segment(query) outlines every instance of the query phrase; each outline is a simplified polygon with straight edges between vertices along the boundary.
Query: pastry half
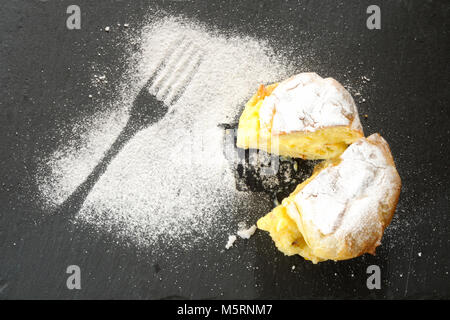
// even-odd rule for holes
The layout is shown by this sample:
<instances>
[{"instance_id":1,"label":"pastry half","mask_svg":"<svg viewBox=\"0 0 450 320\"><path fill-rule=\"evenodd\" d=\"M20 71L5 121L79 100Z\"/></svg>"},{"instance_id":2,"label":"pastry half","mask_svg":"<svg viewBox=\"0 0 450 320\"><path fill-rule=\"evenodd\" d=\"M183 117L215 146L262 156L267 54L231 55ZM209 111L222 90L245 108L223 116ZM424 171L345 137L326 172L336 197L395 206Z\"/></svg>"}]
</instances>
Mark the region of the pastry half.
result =
<instances>
[{"instance_id":1,"label":"pastry half","mask_svg":"<svg viewBox=\"0 0 450 320\"><path fill-rule=\"evenodd\" d=\"M326 260L343 260L353 258L366 253L374 254L376 248L380 243L384 230L391 220L395 210L401 189L401 181L396 169L388 144L379 134L374 134L366 138L361 138L348 147L343 154L336 158L325 161L316 167L311 177L298 186L293 193L271 212L257 221L258 228L269 232L278 249L287 255L298 254L315 263Z\"/></svg>"},{"instance_id":2,"label":"pastry half","mask_svg":"<svg viewBox=\"0 0 450 320\"><path fill-rule=\"evenodd\" d=\"M363 132L355 103L349 92L342 85L332 78L325 79L314 73L301 73L282 82L267 86L261 85L255 95L247 102L239 121L237 146L241 148L253 148L284 156L297 157L307 159L327 159L338 156L353 142L363 136Z\"/></svg>"}]
</instances>

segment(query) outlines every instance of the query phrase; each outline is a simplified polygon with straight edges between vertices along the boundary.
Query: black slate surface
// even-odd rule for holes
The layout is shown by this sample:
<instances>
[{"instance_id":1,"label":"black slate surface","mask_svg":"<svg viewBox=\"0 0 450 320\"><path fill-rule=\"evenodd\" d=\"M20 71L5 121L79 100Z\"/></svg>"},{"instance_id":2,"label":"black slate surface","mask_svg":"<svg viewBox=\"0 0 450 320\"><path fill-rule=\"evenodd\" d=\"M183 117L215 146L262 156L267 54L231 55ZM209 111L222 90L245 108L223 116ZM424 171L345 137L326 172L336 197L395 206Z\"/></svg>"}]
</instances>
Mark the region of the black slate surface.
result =
<instances>
[{"instance_id":1,"label":"black slate surface","mask_svg":"<svg viewBox=\"0 0 450 320\"><path fill-rule=\"evenodd\" d=\"M0 207L0 298L135 298L139 299L184 298L450 298L449 175L449 39L450 6L448 1L378 1L382 15L382 30L366 29L366 7L373 3L365 1L76 1L82 11L82 30L69 32L65 27L66 9L71 1L7 1L0 8L0 123L0 173L1 180ZM57 148L58 130L78 117L94 113L89 107L90 73L86 70L87 62L107 71L109 79L119 79L126 67L123 56L126 52L125 32L135 32L156 13L160 15L162 10L169 15L183 15L223 30L266 39L289 54L302 72L305 67L295 58L307 52L315 52L307 66L322 75L331 76L344 83L364 75L371 81L363 86L365 102L357 100L360 113L369 115L362 121L367 135L378 131L389 141L403 184L403 188L396 214L375 256L365 256L349 261L312 264L298 257L286 257L276 250L267 234L259 232L247 243L224 254L214 245L180 253L174 243L162 253L143 250L117 242L112 235L95 233L86 226L75 228L65 221L44 219L48 216L32 199L36 191L32 183L37 153L48 153ZM66 289L66 267L72 264L79 265L82 271L82 290ZM382 285L381 290L368 290L366 268L373 263L381 267ZM130 22L130 31L104 32L102 28ZM115 80L101 91L100 96L114 97Z\"/></svg>"}]
</instances>

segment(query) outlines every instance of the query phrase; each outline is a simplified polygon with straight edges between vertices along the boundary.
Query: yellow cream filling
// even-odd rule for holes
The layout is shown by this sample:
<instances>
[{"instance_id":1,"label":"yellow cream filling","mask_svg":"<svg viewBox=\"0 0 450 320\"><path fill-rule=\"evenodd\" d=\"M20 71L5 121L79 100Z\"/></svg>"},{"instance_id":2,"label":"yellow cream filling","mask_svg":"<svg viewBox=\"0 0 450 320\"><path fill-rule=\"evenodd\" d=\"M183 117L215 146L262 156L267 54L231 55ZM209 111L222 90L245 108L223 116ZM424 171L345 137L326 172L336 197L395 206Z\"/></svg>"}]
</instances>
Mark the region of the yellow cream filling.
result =
<instances>
[{"instance_id":1,"label":"yellow cream filling","mask_svg":"<svg viewBox=\"0 0 450 320\"><path fill-rule=\"evenodd\" d=\"M269 232L269 233L277 248L286 255L290 256L297 254L314 263L326 260L316 255L313 250L309 247L307 239L302 234L303 227L295 222L289 215L288 210L301 215L301 212L298 206L296 206L294 199L296 194L300 192L308 183L318 175L320 171L330 165L337 165L340 160L338 159L333 159L321 163L316 166L312 175L302 183L297 186L295 190L291 193L289 197L285 198L280 205L276 207L264 217L260 218L257 222L257 227L262 230Z\"/></svg>"}]
</instances>

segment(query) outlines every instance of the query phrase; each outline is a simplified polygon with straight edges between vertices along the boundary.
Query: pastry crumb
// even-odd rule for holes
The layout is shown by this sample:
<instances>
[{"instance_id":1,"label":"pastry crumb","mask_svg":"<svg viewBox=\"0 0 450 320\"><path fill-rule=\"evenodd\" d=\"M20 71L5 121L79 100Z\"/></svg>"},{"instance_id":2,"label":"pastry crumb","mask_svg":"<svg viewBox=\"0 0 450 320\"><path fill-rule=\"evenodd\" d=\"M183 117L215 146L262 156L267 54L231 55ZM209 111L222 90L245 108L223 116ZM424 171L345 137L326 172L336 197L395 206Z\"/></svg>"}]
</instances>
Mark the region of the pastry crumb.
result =
<instances>
[{"instance_id":1,"label":"pastry crumb","mask_svg":"<svg viewBox=\"0 0 450 320\"><path fill-rule=\"evenodd\" d=\"M244 224L244 226L243 228L241 227L237 232L238 236L242 238L243 239L248 239L255 233L256 229L256 225L252 225L251 227L247 229Z\"/></svg>"},{"instance_id":2,"label":"pastry crumb","mask_svg":"<svg viewBox=\"0 0 450 320\"><path fill-rule=\"evenodd\" d=\"M230 235L228 238L228 241L226 245L225 246L225 247L227 250L232 247L234 243L237 239L238 238L234 235Z\"/></svg>"}]
</instances>

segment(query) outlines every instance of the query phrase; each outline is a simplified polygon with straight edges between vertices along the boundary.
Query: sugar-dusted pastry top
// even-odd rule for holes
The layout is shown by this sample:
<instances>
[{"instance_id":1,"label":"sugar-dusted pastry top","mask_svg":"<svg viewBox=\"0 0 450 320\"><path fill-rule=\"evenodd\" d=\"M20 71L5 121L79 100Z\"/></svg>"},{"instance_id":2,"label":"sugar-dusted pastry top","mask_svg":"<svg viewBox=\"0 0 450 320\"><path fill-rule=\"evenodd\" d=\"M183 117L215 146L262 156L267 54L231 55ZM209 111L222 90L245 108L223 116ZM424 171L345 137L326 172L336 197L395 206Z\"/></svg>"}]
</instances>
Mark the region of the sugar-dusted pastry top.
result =
<instances>
[{"instance_id":1,"label":"sugar-dusted pastry top","mask_svg":"<svg viewBox=\"0 0 450 320\"><path fill-rule=\"evenodd\" d=\"M336 126L348 126L354 130L362 131L357 109L353 99L350 94L342 85L332 78L326 78L324 79L315 73L301 73L279 83L270 96L265 98L259 111L261 129L270 127L272 134L281 134L301 131L312 132L322 128Z\"/></svg>"},{"instance_id":2,"label":"sugar-dusted pastry top","mask_svg":"<svg viewBox=\"0 0 450 320\"><path fill-rule=\"evenodd\" d=\"M391 157L387 157L382 147L385 143L379 135L373 135L366 139L363 138L354 143L341 155L339 164L329 166L323 170L295 196L295 200L301 211L304 220L310 220L324 236L338 231L349 232L361 228L370 219L376 219L380 208L388 205L389 194L397 188L397 175L392 163ZM376 141L378 144L371 143Z\"/></svg>"},{"instance_id":3,"label":"sugar-dusted pastry top","mask_svg":"<svg viewBox=\"0 0 450 320\"><path fill-rule=\"evenodd\" d=\"M322 258L338 259L342 257L348 258L359 255L365 252L373 252L380 243L384 229L389 223L393 215L400 191L401 181L396 169L387 142L378 134L374 134L369 137L360 139L348 147L346 151L339 157L337 164L328 165L313 179L295 195L294 200L297 210L288 210L289 217L306 228L302 233L307 242L320 248L316 254Z\"/></svg>"}]
</instances>

